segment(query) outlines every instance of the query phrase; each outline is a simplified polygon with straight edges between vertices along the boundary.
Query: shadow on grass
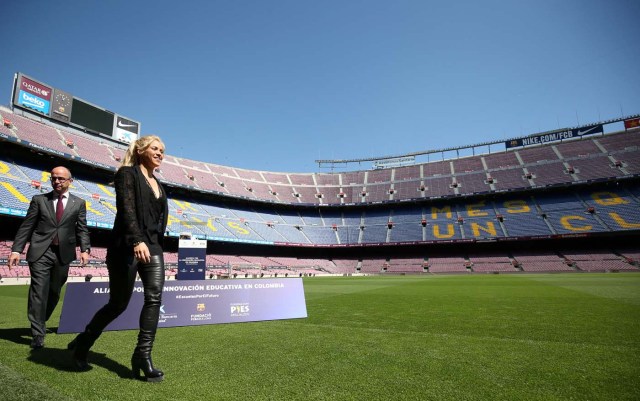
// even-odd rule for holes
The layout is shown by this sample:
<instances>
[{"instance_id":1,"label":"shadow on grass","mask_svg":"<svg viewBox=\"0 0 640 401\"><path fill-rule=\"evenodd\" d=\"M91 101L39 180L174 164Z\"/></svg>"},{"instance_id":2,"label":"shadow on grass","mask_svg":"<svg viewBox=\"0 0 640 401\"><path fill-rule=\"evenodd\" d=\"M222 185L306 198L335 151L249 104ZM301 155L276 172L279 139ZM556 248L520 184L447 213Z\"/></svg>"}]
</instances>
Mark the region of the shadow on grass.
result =
<instances>
[{"instance_id":1,"label":"shadow on grass","mask_svg":"<svg viewBox=\"0 0 640 401\"><path fill-rule=\"evenodd\" d=\"M2 328L0 331L0 340L4 340L13 342L17 344L22 344L29 345L31 341L31 330L28 328Z\"/></svg>"},{"instance_id":2,"label":"shadow on grass","mask_svg":"<svg viewBox=\"0 0 640 401\"><path fill-rule=\"evenodd\" d=\"M31 350L28 360L32 362L53 368L62 371L77 372L72 357L73 351L65 349L50 348L45 345L43 349ZM107 357L106 354L100 353L90 352L88 358L90 365L99 366L116 374L122 378L132 378L130 367L121 364ZM29 346L31 342L31 328L0 328L0 340L9 341L18 344ZM47 333L57 332L57 328L48 328Z\"/></svg>"},{"instance_id":3,"label":"shadow on grass","mask_svg":"<svg viewBox=\"0 0 640 401\"><path fill-rule=\"evenodd\" d=\"M31 328L21 327L19 328L0 328L0 340L4 340L13 342L17 344L25 344L30 345L32 337ZM46 327L46 334L57 333L58 327Z\"/></svg>"},{"instance_id":4,"label":"shadow on grass","mask_svg":"<svg viewBox=\"0 0 640 401\"><path fill-rule=\"evenodd\" d=\"M32 362L53 368L60 371L83 373L77 370L74 364L72 356L74 351L64 349L48 348L47 347L40 349L31 351L28 360ZM109 358L103 353L89 352L88 359L90 365L99 366L116 374L122 378L132 378L131 369Z\"/></svg>"}]
</instances>

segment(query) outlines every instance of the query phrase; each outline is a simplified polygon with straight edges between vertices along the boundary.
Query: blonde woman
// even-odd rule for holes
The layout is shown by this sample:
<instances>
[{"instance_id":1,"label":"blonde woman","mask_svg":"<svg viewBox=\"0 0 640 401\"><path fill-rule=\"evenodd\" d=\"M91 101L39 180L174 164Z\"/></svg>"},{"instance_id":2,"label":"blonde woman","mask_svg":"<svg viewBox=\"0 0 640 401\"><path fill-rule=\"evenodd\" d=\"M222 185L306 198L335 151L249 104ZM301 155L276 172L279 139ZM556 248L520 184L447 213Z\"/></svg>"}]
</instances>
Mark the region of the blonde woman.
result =
<instances>
[{"instance_id":1,"label":"blonde woman","mask_svg":"<svg viewBox=\"0 0 640 401\"><path fill-rule=\"evenodd\" d=\"M106 261L109 274L110 297L108 303L97 312L87 326L84 332L79 334L67 347L73 351L73 360L79 370L91 369L87 359L89 350L107 325L117 318L127 308L133 291L136 274L140 276L144 289L144 304L141 311L138 341L131 360L133 376L139 378L141 370L146 381L161 381L164 377L163 371L154 368L151 353L157 329L164 280L163 239L168 217L168 208L166 192L153 174L163 161L165 148L160 138L156 136L143 136L131 144L115 177L116 204L117 210L112 235L112 239L108 247Z\"/></svg>"}]
</instances>

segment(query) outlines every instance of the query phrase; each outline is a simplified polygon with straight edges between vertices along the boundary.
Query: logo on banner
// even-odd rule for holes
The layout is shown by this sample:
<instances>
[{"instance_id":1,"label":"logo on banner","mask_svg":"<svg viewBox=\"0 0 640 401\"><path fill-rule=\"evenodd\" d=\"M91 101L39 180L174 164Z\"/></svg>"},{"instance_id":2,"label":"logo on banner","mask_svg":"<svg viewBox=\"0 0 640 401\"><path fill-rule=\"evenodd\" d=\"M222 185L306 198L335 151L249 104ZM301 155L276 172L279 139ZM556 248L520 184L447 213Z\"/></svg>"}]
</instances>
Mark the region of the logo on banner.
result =
<instances>
[{"instance_id":1,"label":"logo on banner","mask_svg":"<svg viewBox=\"0 0 640 401\"><path fill-rule=\"evenodd\" d=\"M603 125L597 125L595 126L587 127L583 129L576 129L572 130L572 134L579 136L592 135L592 134L603 133Z\"/></svg>"},{"instance_id":2,"label":"logo on banner","mask_svg":"<svg viewBox=\"0 0 640 401\"><path fill-rule=\"evenodd\" d=\"M192 322L195 321L203 321L212 320L212 314L210 313L206 313L204 314L191 314L190 318Z\"/></svg>"},{"instance_id":3,"label":"logo on banner","mask_svg":"<svg viewBox=\"0 0 640 401\"><path fill-rule=\"evenodd\" d=\"M212 314L210 313L198 313L196 314L191 314L190 317L191 321L204 321L211 320L212 318ZM203 312L207 309L204 303L200 303L196 305L196 311L199 312Z\"/></svg>"},{"instance_id":4,"label":"logo on banner","mask_svg":"<svg viewBox=\"0 0 640 401\"><path fill-rule=\"evenodd\" d=\"M129 124L122 122L124 121L118 120L118 122L117 124L119 128L133 128L137 127L137 124Z\"/></svg>"},{"instance_id":5,"label":"logo on banner","mask_svg":"<svg viewBox=\"0 0 640 401\"><path fill-rule=\"evenodd\" d=\"M118 131L116 135L116 139L120 141L130 143L135 140L136 137L137 139L137 135L126 131L118 130Z\"/></svg>"},{"instance_id":6,"label":"logo on banner","mask_svg":"<svg viewBox=\"0 0 640 401\"><path fill-rule=\"evenodd\" d=\"M120 116L117 116L117 122L116 127L129 132L135 134L139 133L138 132L139 123L136 122L131 120L126 119Z\"/></svg>"},{"instance_id":7,"label":"logo on banner","mask_svg":"<svg viewBox=\"0 0 640 401\"><path fill-rule=\"evenodd\" d=\"M171 319L175 319L178 317L177 313L166 313L165 308L164 310L165 304L161 305L160 310L159 323L164 323L168 320Z\"/></svg>"},{"instance_id":8,"label":"logo on banner","mask_svg":"<svg viewBox=\"0 0 640 401\"><path fill-rule=\"evenodd\" d=\"M50 100L51 93L50 89L42 85L23 76L21 84L21 90L26 91L30 93L39 97L44 98L44 100Z\"/></svg>"},{"instance_id":9,"label":"logo on banner","mask_svg":"<svg viewBox=\"0 0 640 401\"><path fill-rule=\"evenodd\" d=\"M50 102L40 98L40 97L33 95L21 90L19 94L19 104L22 106L33 109L42 113L48 115L50 106Z\"/></svg>"},{"instance_id":10,"label":"logo on banner","mask_svg":"<svg viewBox=\"0 0 640 401\"><path fill-rule=\"evenodd\" d=\"M250 308L249 303L234 303L230 305L230 316L235 317L240 317L249 316L250 314Z\"/></svg>"}]
</instances>

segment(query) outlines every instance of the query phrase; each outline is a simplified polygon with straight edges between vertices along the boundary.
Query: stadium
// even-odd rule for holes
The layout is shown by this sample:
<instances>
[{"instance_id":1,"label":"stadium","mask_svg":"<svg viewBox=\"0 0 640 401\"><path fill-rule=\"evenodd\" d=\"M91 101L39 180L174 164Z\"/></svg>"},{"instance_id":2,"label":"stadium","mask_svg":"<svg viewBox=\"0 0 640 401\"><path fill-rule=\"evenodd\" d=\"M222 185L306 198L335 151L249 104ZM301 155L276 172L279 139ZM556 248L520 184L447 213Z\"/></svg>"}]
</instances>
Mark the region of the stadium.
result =
<instances>
[{"instance_id":1,"label":"stadium","mask_svg":"<svg viewBox=\"0 0 640 401\"><path fill-rule=\"evenodd\" d=\"M319 164L345 164L372 161L381 168L343 172L303 174L292 172L253 171L168 155L158 174L169 189L171 198L167 237L175 239L184 231L208 242L207 269L210 278L374 274L495 273L539 272L638 271L639 252L633 240L640 229L639 195L640 155L639 117L635 115L497 142L470 145L421 153L436 161L415 163L416 154L395 156L377 160L318 160ZM5 227L17 227L33 195L51 190L47 171L53 163L69 165L75 173L74 190L86 200L89 226L93 228L95 266L88 270L74 268L74 276L104 276L104 245L115 216L115 193L109 181L126 149L126 141L117 140L112 114L76 99L70 122L60 118L49 118L18 99L14 110L2 108L1 207ZM60 91L19 73L15 86L36 85L55 95ZM84 116L83 104L106 114L107 128ZM173 277L177 261L177 241L164 255ZM15 271L1 270L3 278L28 276L28 268ZM5 261L11 243L10 235L3 239L3 257ZM473 156L454 157L471 149ZM481 153L493 146L503 150ZM623 130L610 130L622 124Z\"/></svg>"},{"instance_id":2,"label":"stadium","mask_svg":"<svg viewBox=\"0 0 640 401\"><path fill-rule=\"evenodd\" d=\"M106 280L105 253L115 214L115 195L111 181L133 134L118 131L119 122L139 123L73 97L73 111L67 113L52 99L64 91L22 74L15 74L12 106L0 108L0 225L0 271L5 285L0 293L5 306L0 338L6 342L0 379L17 389L14 399L119 399L122 386L132 395L161 399L638 399L638 309L640 205L640 115L633 115L498 141L372 159L318 160L319 166L347 166L348 171L315 173L256 171L168 154L157 174L169 192L170 212L165 253L167 280L176 280L178 239L184 231L207 242L207 280L233 280L238 278L303 277L310 318L302 320L164 329L159 340L168 353L156 357L171 373L172 383L148 391L136 383L121 383L129 369L115 361L127 353L117 344L134 333L127 331L111 334L92 354L96 369L80 377L70 369L64 348L68 335L53 336L48 354L25 355L28 341L23 314L29 271L26 262L14 270L6 267L13 238L33 195L51 190L48 173L52 165L66 165L75 173L72 191L86 201L92 244L91 265L82 267L77 260L70 269L70 281ZM41 104L17 95L26 82L34 93L48 92L59 113L41 111ZM55 372L51 378L33 387L27 383L46 372ZM238 397L237 382L247 387ZM98 385L79 386L87 378ZM358 168L371 161L376 168Z\"/></svg>"}]
</instances>

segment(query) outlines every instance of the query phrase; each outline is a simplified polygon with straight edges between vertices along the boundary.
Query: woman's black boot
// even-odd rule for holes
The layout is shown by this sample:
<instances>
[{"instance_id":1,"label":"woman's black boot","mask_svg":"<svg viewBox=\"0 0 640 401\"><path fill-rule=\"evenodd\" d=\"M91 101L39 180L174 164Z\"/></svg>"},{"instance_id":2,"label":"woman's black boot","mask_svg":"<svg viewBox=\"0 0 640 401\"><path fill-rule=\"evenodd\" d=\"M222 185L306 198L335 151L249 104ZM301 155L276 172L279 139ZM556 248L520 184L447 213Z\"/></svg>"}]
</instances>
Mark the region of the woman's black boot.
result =
<instances>
[{"instance_id":1,"label":"woman's black boot","mask_svg":"<svg viewBox=\"0 0 640 401\"><path fill-rule=\"evenodd\" d=\"M94 333L87 329L81 333L73 340L68 344L67 349L73 351L72 357L74 365L78 370L83 371L91 369L91 367L88 362L88 352L100 335L100 333Z\"/></svg>"},{"instance_id":2,"label":"woman's black boot","mask_svg":"<svg viewBox=\"0 0 640 401\"><path fill-rule=\"evenodd\" d=\"M133 377L145 380L149 382L158 382L164 380L164 373L160 370L154 368L152 360L150 355L142 356L134 354L131 360ZM141 370L144 375L144 378L139 375Z\"/></svg>"},{"instance_id":3,"label":"woman's black boot","mask_svg":"<svg viewBox=\"0 0 640 401\"><path fill-rule=\"evenodd\" d=\"M160 370L154 368L151 357L151 353L157 329L160 311L163 283L164 285L164 275L163 260L161 255L152 255L149 263L139 267L138 271L144 286L144 302L140 316L140 330L138 334L138 341L131 360L133 375L134 377L141 378L139 374L142 371L146 380L152 382L162 381L164 377L164 373Z\"/></svg>"}]
</instances>

